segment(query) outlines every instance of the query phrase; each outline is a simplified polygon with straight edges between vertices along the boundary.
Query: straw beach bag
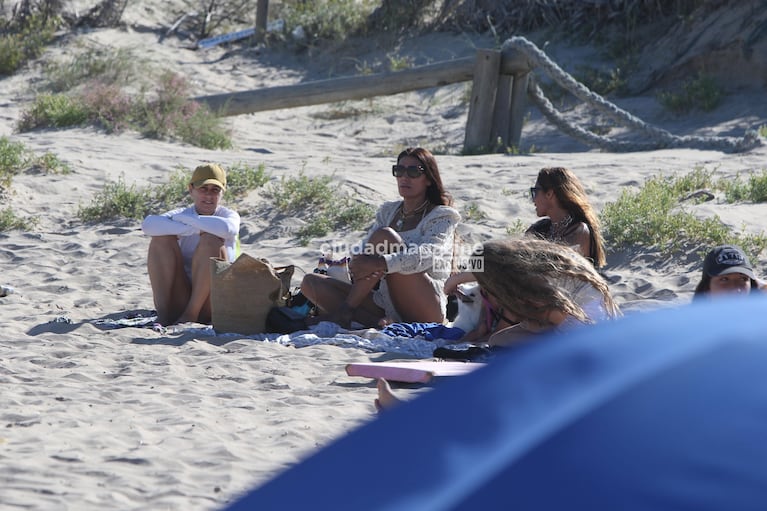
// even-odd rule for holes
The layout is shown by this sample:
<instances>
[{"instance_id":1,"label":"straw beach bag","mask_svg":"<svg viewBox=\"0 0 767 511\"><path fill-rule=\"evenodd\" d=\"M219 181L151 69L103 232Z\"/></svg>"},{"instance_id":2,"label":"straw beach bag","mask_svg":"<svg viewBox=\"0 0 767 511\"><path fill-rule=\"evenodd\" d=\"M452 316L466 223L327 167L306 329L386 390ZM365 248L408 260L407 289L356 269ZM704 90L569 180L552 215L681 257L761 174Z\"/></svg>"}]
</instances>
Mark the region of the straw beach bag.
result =
<instances>
[{"instance_id":1,"label":"straw beach bag","mask_svg":"<svg viewBox=\"0 0 767 511\"><path fill-rule=\"evenodd\" d=\"M242 253L233 263L217 258L211 258L211 310L213 327L218 332L231 332L249 335L266 331L266 317L271 307L284 305L290 291L290 284L294 269L293 265L274 268L267 259L258 259Z\"/></svg>"}]
</instances>

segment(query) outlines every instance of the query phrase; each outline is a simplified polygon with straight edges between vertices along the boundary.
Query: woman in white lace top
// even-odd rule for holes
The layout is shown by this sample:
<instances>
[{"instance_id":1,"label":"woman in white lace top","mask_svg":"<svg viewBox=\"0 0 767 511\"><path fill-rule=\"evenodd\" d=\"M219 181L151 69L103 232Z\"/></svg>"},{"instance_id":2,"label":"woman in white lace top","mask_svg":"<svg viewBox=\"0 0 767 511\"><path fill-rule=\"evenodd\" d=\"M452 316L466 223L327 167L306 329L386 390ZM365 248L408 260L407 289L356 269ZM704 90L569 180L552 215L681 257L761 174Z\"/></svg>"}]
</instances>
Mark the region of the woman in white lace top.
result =
<instances>
[{"instance_id":1,"label":"woman in white lace top","mask_svg":"<svg viewBox=\"0 0 767 511\"><path fill-rule=\"evenodd\" d=\"M333 321L347 328L353 321L367 327L380 325L390 321L423 322L444 322L447 298L441 290L452 269L454 234L461 215L451 207L452 198L444 189L436 160L429 150L421 148L409 148L400 153L392 170L402 200L384 203L377 212L375 222L364 241L356 247L349 265L351 284L320 274L309 274L304 277L301 287L302 293L320 309L320 315L313 320Z\"/></svg>"}]
</instances>

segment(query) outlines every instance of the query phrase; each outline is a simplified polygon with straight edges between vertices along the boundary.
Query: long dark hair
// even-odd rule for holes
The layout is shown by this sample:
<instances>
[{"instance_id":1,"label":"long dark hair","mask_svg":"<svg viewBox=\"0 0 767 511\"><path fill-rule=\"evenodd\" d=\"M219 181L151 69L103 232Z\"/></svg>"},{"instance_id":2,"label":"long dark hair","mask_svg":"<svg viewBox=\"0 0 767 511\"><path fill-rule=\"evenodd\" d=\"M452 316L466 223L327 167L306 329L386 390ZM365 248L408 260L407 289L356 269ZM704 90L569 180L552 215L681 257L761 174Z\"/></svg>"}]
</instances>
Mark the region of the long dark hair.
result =
<instances>
[{"instance_id":1,"label":"long dark hair","mask_svg":"<svg viewBox=\"0 0 767 511\"><path fill-rule=\"evenodd\" d=\"M566 210L572 216L574 221L585 223L589 228L591 240L591 256L597 269L603 267L606 263L604 243L601 233L600 223L596 214L590 204L581 183L572 171L563 167L549 167L540 170L537 179L537 185L546 190L553 190L562 208Z\"/></svg>"},{"instance_id":2,"label":"long dark hair","mask_svg":"<svg viewBox=\"0 0 767 511\"><path fill-rule=\"evenodd\" d=\"M402 158L409 156L415 158L420 162L424 169L427 177L431 182L426 191L426 197L429 202L436 205L442 205L451 206L453 202L451 194L445 190L440 175L438 165L434 156L429 150L418 147L409 147L401 152L396 159L398 164Z\"/></svg>"}]
</instances>

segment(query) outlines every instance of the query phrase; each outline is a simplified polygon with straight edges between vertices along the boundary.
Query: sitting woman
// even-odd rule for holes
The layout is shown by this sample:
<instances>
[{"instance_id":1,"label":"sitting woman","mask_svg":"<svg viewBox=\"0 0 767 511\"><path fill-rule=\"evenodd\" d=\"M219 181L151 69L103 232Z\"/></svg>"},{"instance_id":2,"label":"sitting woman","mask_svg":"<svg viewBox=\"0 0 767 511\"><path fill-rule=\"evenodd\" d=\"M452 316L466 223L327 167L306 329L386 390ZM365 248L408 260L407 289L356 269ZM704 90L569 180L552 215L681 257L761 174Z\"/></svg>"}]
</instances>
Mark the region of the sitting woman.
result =
<instances>
[{"instance_id":1,"label":"sitting woman","mask_svg":"<svg viewBox=\"0 0 767 511\"><path fill-rule=\"evenodd\" d=\"M490 336L488 343L492 346L506 347L522 341L532 339L539 334L555 331L561 331L577 325L591 324L616 317L621 314L610 294L607 284L591 263L570 247L536 239L526 238L488 241L472 256L483 260L483 271L459 274L448 282L445 293L453 292L453 285L473 279L479 283L483 294L500 317L513 326L498 330ZM380 409L390 406L398 401L385 380L379 380L378 385L378 398L375 405Z\"/></svg>"},{"instance_id":2,"label":"sitting woman","mask_svg":"<svg viewBox=\"0 0 767 511\"><path fill-rule=\"evenodd\" d=\"M568 169L561 167L542 168L539 172L535 186L530 189L532 199L539 217L547 217L533 224L525 233L550 241L562 243L573 247L582 255L591 260L594 266L599 269L605 265L605 250L598 219L586 196L585 192L578 178Z\"/></svg>"},{"instance_id":3,"label":"sitting woman","mask_svg":"<svg viewBox=\"0 0 767 511\"><path fill-rule=\"evenodd\" d=\"M753 293L758 291L760 287L752 266L748 258L741 248L733 245L720 245L709 251L704 260L701 279L694 292L693 300L698 300L705 297L719 297L724 295Z\"/></svg>"},{"instance_id":4,"label":"sitting woman","mask_svg":"<svg viewBox=\"0 0 767 511\"><path fill-rule=\"evenodd\" d=\"M451 206L452 198L444 189L436 160L428 150L421 148L408 148L399 154L392 171L402 200L384 203L377 212L375 222L364 241L355 250L349 262L351 284L320 274L306 274L301 285L301 292L320 309L320 314L313 321L333 321L347 328L353 321L367 327L379 326L386 322L444 322L447 298L442 291L444 283L451 271L454 235L460 216Z\"/></svg>"}]
</instances>

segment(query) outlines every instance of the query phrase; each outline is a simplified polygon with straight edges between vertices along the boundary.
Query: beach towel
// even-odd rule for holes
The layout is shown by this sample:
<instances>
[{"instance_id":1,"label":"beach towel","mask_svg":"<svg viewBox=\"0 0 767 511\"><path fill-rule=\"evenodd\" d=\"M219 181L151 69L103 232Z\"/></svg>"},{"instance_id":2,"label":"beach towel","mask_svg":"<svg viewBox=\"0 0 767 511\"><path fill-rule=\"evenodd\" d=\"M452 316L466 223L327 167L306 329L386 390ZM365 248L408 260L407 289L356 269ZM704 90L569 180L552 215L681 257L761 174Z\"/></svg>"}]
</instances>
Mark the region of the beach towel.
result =
<instances>
[{"instance_id":1,"label":"beach towel","mask_svg":"<svg viewBox=\"0 0 767 511\"><path fill-rule=\"evenodd\" d=\"M430 341L437 339L452 340L460 340L466 333L463 329L455 327L449 327L441 323L417 322L411 323L393 323L385 327L381 332L385 334L394 337L408 337L415 338L420 337Z\"/></svg>"}]
</instances>

